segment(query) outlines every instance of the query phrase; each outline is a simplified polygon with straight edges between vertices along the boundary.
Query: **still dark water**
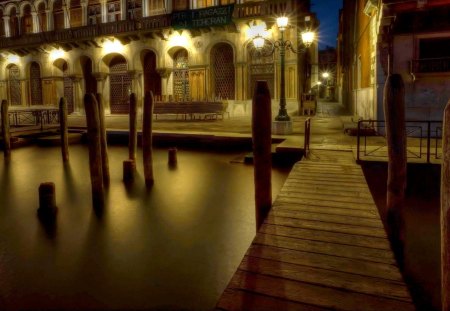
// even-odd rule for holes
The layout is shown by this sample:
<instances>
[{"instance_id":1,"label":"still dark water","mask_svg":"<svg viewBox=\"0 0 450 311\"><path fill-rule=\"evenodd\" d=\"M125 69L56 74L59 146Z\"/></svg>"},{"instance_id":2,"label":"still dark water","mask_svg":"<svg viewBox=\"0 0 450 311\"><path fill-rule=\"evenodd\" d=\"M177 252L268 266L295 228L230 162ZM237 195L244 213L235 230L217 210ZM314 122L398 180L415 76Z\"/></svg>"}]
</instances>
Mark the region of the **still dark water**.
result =
<instances>
[{"instance_id":1,"label":"still dark water","mask_svg":"<svg viewBox=\"0 0 450 311\"><path fill-rule=\"evenodd\" d=\"M90 183L87 148L82 145L70 146L70 165L63 166L59 148L30 147L13 150L11 163L7 166L0 154L0 309L122 309L207 310L213 308L255 235L253 166L230 162L245 152L201 152L189 150L178 150L178 168L170 169L167 164L167 150L155 148L154 155L155 186L147 192L143 180L141 153L139 149L137 165L139 176L133 187L125 187L122 181L122 163L128 156L127 148L118 146L109 147L111 184L107 197L107 206L102 216L95 215L91 206ZM45 227L37 217L39 183L50 181L56 184L56 201L59 208L55 228ZM273 199L287 177L287 170L273 170Z\"/></svg>"},{"instance_id":2,"label":"still dark water","mask_svg":"<svg viewBox=\"0 0 450 311\"><path fill-rule=\"evenodd\" d=\"M441 309L441 283L440 270L441 266L440 255L440 165L408 164L407 171L407 187L405 195L405 211L404 215L405 225L405 240L403 274L412 295L415 304L418 310L429 311ZM386 223L386 199L387 163L364 163L363 168L367 181L384 223Z\"/></svg>"}]
</instances>

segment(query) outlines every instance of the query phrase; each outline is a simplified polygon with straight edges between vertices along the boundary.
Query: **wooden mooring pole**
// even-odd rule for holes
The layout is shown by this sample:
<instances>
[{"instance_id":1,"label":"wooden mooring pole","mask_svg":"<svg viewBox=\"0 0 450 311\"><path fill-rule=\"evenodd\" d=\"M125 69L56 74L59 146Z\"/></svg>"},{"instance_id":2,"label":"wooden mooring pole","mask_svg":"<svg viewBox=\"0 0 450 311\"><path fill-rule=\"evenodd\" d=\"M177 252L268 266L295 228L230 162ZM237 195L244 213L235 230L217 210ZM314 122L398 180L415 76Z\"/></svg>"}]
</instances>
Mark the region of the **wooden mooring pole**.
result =
<instances>
[{"instance_id":1,"label":"wooden mooring pole","mask_svg":"<svg viewBox=\"0 0 450 311\"><path fill-rule=\"evenodd\" d=\"M100 134L101 156L102 165L103 183L106 186L108 186L110 182L109 164L109 160L107 148L107 137L106 132L105 119L104 106L101 94L96 92L95 98L98 108L99 116Z\"/></svg>"},{"instance_id":2,"label":"wooden mooring pole","mask_svg":"<svg viewBox=\"0 0 450 311\"><path fill-rule=\"evenodd\" d=\"M394 250L401 257L397 258L403 262L404 232L404 207L406 183L406 176L407 166L405 116L405 95L404 84L401 75L397 74L391 74L387 79L384 90L384 110L386 126L386 135L388 150L388 169L387 192L387 222L389 235L394 246Z\"/></svg>"},{"instance_id":3,"label":"wooden mooring pole","mask_svg":"<svg viewBox=\"0 0 450 311\"><path fill-rule=\"evenodd\" d=\"M445 311L450 311L450 100L449 100L444 110L442 140L442 151L443 157L441 171L441 212L440 216L441 232L441 274L442 282L441 280L442 310Z\"/></svg>"},{"instance_id":4,"label":"wooden mooring pole","mask_svg":"<svg viewBox=\"0 0 450 311\"><path fill-rule=\"evenodd\" d=\"M2 123L1 127L2 131L3 145L4 155L5 159L9 159L11 154L11 148L10 129L9 120L8 109L9 111L8 103L6 100L2 100L1 105L1 119Z\"/></svg>"},{"instance_id":5,"label":"wooden mooring pole","mask_svg":"<svg viewBox=\"0 0 450 311\"><path fill-rule=\"evenodd\" d=\"M65 163L69 161L69 148L68 135L67 114L67 106L66 101L64 97L60 97L59 108L59 119L60 125L61 145L61 149L63 162Z\"/></svg>"},{"instance_id":6,"label":"wooden mooring pole","mask_svg":"<svg viewBox=\"0 0 450 311\"><path fill-rule=\"evenodd\" d=\"M85 94L84 99L84 103L86 116L87 130L89 153L89 162L92 194L93 206L95 208L102 209L104 206L104 189L102 167L101 137L101 130L98 104L93 94Z\"/></svg>"},{"instance_id":7,"label":"wooden mooring pole","mask_svg":"<svg viewBox=\"0 0 450 311\"><path fill-rule=\"evenodd\" d=\"M146 91L144 98L143 116L142 135L143 160L145 183L148 188L154 184L153 168L153 164L152 135L152 122L154 103L153 92Z\"/></svg>"},{"instance_id":8,"label":"wooden mooring pole","mask_svg":"<svg viewBox=\"0 0 450 311\"><path fill-rule=\"evenodd\" d=\"M269 89L266 81L257 81L252 102L252 132L253 146L254 168L255 199L256 225L257 230L259 229L271 208L272 204L271 175L272 162L271 157L271 99Z\"/></svg>"},{"instance_id":9,"label":"wooden mooring pole","mask_svg":"<svg viewBox=\"0 0 450 311\"><path fill-rule=\"evenodd\" d=\"M129 150L129 159L134 161L136 160L137 140L137 108L136 97L134 93L131 93L129 97L129 146L128 144Z\"/></svg>"}]
</instances>

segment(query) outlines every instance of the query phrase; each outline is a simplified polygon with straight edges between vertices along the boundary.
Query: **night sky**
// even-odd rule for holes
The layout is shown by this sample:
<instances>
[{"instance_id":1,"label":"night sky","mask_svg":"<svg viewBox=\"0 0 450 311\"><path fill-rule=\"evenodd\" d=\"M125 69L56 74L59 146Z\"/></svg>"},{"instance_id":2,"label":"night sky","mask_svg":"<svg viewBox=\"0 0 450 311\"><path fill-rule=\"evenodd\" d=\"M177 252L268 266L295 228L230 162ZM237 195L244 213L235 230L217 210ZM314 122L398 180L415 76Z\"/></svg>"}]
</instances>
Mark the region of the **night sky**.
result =
<instances>
[{"instance_id":1,"label":"night sky","mask_svg":"<svg viewBox=\"0 0 450 311\"><path fill-rule=\"evenodd\" d=\"M339 9L342 8L342 0L311 0L311 11L317 13L317 17L320 22L318 37L319 35L319 49L323 49L327 46L336 46L336 41L338 29L338 21Z\"/></svg>"}]
</instances>

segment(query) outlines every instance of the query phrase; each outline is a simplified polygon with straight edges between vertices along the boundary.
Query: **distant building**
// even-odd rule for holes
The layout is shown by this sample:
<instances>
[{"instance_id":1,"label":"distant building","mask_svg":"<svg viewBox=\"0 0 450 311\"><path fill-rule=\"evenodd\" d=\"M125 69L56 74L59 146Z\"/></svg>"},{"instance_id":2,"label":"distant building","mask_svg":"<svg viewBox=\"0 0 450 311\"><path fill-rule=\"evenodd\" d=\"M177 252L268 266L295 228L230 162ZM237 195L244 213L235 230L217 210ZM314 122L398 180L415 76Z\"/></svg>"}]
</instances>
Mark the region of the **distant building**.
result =
<instances>
[{"instance_id":1,"label":"distant building","mask_svg":"<svg viewBox=\"0 0 450 311\"><path fill-rule=\"evenodd\" d=\"M401 75L405 84L406 119L414 120L441 120L443 110L450 96L450 0L345 0L340 18L340 27L338 39L338 86L340 99L352 113L363 119L384 119L382 105L384 85L388 74L396 73Z\"/></svg>"},{"instance_id":2,"label":"distant building","mask_svg":"<svg viewBox=\"0 0 450 311\"><path fill-rule=\"evenodd\" d=\"M319 50L319 54L318 71L320 84L318 88L319 92L319 97L324 98L330 99L332 100L336 98L335 89L336 83L336 79L337 53L336 48L328 46L324 50Z\"/></svg>"},{"instance_id":3,"label":"distant building","mask_svg":"<svg viewBox=\"0 0 450 311\"><path fill-rule=\"evenodd\" d=\"M314 23L314 15L310 14L310 0L253 1L249 0L52 0L0 0L0 98L8 100L11 106L56 105L60 97L66 97L70 113L83 113L82 96L88 92L101 93L105 102L106 112L113 114L128 113L127 97L130 92L136 93L139 105L145 91L152 91L159 100L200 100L215 98L227 99L232 107L239 108L249 102L253 94L253 86L256 80L263 79L268 82L273 99L277 100L280 95L280 59L278 51L267 57L258 57L253 54L254 47L247 34L250 25L259 24L264 25L268 39L273 41L281 36L275 22L275 17L289 15L291 28L286 29L285 36L296 47L300 46L299 32L305 28L305 17L310 15ZM310 87L309 76L305 74L310 65L303 61L302 55L288 52L286 56L286 96L288 103L296 107L302 92ZM313 44L309 59L314 59L317 45Z\"/></svg>"}]
</instances>

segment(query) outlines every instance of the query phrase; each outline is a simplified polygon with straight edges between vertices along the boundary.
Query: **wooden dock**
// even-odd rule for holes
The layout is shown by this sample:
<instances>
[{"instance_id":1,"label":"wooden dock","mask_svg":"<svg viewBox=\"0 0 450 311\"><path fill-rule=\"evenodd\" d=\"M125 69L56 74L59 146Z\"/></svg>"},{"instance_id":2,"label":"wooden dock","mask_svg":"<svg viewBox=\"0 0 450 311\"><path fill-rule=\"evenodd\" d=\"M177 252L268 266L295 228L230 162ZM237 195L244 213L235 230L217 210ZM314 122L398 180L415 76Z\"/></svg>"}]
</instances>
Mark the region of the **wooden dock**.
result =
<instances>
[{"instance_id":1,"label":"wooden dock","mask_svg":"<svg viewBox=\"0 0 450 311\"><path fill-rule=\"evenodd\" d=\"M315 151L310 154L310 160L303 160L295 165L275 202L271 211L255 238L216 306L217 310L323 310L327 309L348 310L415 310L412 299L400 273L389 244L384 228L360 167L356 164L351 152Z\"/></svg>"}]
</instances>

